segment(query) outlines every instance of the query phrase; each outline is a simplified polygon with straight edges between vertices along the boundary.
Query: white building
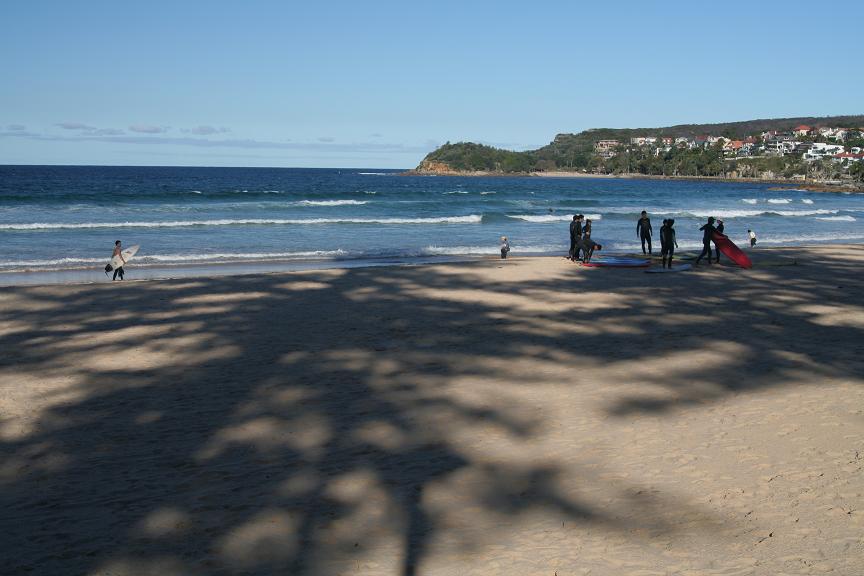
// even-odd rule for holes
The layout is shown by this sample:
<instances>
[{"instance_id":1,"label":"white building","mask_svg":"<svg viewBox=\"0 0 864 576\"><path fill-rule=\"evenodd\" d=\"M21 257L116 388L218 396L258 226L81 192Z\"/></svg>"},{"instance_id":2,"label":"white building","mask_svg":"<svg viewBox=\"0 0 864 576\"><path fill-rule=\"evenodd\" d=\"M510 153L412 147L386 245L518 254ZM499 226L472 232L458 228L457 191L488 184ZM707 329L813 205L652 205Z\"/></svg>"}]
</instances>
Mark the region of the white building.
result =
<instances>
[{"instance_id":1,"label":"white building","mask_svg":"<svg viewBox=\"0 0 864 576\"><path fill-rule=\"evenodd\" d=\"M845 151L842 145L822 143L814 143L807 152L803 154L802 159L810 161L832 157Z\"/></svg>"}]
</instances>

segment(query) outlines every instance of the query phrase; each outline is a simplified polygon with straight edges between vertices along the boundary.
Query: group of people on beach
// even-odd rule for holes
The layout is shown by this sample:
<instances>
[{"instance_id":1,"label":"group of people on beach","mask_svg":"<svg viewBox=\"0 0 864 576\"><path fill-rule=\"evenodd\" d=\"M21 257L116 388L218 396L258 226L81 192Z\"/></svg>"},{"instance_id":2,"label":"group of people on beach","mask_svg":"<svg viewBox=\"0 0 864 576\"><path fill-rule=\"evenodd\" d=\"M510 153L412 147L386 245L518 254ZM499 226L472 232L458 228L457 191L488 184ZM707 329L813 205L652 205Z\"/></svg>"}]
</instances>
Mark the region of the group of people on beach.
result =
<instances>
[{"instance_id":1,"label":"group of people on beach","mask_svg":"<svg viewBox=\"0 0 864 576\"><path fill-rule=\"evenodd\" d=\"M570 248L568 254L568 258L572 261L590 262L595 250L597 251L602 250L602 246L591 238L592 224L592 219L586 219L582 214L574 215L570 224Z\"/></svg>"}]
</instances>

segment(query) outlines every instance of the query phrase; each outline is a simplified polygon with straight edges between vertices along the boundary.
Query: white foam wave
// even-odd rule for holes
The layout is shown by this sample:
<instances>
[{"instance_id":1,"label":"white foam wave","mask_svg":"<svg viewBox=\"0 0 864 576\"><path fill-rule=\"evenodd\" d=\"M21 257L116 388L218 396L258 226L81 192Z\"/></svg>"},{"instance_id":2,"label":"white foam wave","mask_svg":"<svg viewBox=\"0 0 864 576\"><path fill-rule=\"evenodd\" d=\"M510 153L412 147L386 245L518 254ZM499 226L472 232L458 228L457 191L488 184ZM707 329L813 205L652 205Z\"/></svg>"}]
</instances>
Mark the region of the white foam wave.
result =
<instances>
[{"instance_id":1,"label":"white foam wave","mask_svg":"<svg viewBox=\"0 0 864 576\"><path fill-rule=\"evenodd\" d=\"M427 246L422 251L422 255L473 255L500 254L499 244L491 243L489 245L477 246ZM511 249L515 252L526 253L546 253L563 251L568 248L563 245L544 245L538 246L513 244Z\"/></svg>"},{"instance_id":2,"label":"white foam wave","mask_svg":"<svg viewBox=\"0 0 864 576\"><path fill-rule=\"evenodd\" d=\"M303 200L301 201L293 202L292 205L299 206L333 206L356 205L363 205L367 204L367 201L350 200Z\"/></svg>"},{"instance_id":3,"label":"white foam wave","mask_svg":"<svg viewBox=\"0 0 864 576\"><path fill-rule=\"evenodd\" d=\"M455 216L416 218L323 218L301 219L227 219L192 221L191 220L175 221L133 222L96 222L74 223L17 223L0 225L0 230L35 230L68 229L121 228L165 228L207 226L260 225L299 225L332 224L453 224L479 223L483 220L481 215L469 215L467 216Z\"/></svg>"},{"instance_id":4,"label":"white foam wave","mask_svg":"<svg viewBox=\"0 0 864 576\"><path fill-rule=\"evenodd\" d=\"M825 221L834 221L855 222L856 218L846 215L842 215L840 216L816 217L816 220Z\"/></svg>"},{"instance_id":5,"label":"white foam wave","mask_svg":"<svg viewBox=\"0 0 864 576\"><path fill-rule=\"evenodd\" d=\"M755 217L769 215L774 215L794 217L811 216L830 214L835 214L839 212L838 210L817 209L813 210L800 210L796 211L790 210L771 210L767 211L757 210L721 210L706 211L696 210L680 213L671 213L674 215L699 217L699 218L712 216L722 218Z\"/></svg>"},{"instance_id":6,"label":"white foam wave","mask_svg":"<svg viewBox=\"0 0 864 576\"><path fill-rule=\"evenodd\" d=\"M484 191L479 193L481 194L479 195L490 195L498 193L495 191Z\"/></svg>"},{"instance_id":7,"label":"white foam wave","mask_svg":"<svg viewBox=\"0 0 864 576\"><path fill-rule=\"evenodd\" d=\"M769 203L774 204L788 204L792 201L789 199L779 199L773 198L768 200Z\"/></svg>"},{"instance_id":8,"label":"white foam wave","mask_svg":"<svg viewBox=\"0 0 864 576\"><path fill-rule=\"evenodd\" d=\"M373 195L377 194L377 191L364 191L364 193L369 195Z\"/></svg>"},{"instance_id":9,"label":"white foam wave","mask_svg":"<svg viewBox=\"0 0 864 576\"><path fill-rule=\"evenodd\" d=\"M807 198L801 200L801 202L805 204L812 204L814 203L812 199L805 199Z\"/></svg>"},{"instance_id":10,"label":"white foam wave","mask_svg":"<svg viewBox=\"0 0 864 576\"><path fill-rule=\"evenodd\" d=\"M546 223L555 222L572 221L573 215L551 215L508 215L508 218L517 219L529 222L538 223ZM601 220L602 216L599 214L586 214L584 218L594 220Z\"/></svg>"},{"instance_id":11,"label":"white foam wave","mask_svg":"<svg viewBox=\"0 0 864 576\"><path fill-rule=\"evenodd\" d=\"M345 250L331 250L263 253L222 253L200 254L157 254L138 256L135 260L135 265L159 263L163 264L197 262L219 262L242 261L288 259L302 259L335 258L349 255ZM108 258L78 258L70 257L60 259L0 261L0 268L66 267L71 268L89 266L96 264L103 264L107 262Z\"/></svg>"},{"instance_id":12,"label":"white foam wave","mask_svg":"<svg viewBox=\"0 0 864 576\"><path fill-rule=\"evenodd\" d=\"M741 200L743 203L750 204L752 205L757 204L758 200L756 199L750 198L746 198Z\"/></svg>"},{"instance_id":13,"label":"white foam wave","mask_svg":"<svg viewBox=\"0 0 864 576\"><path fill-rule=\"evenodd\" d=\"M382 172L360 172L357 174L362 175L386 175L386 173Z\"/></svg>"},{"instance_id":14,"label":"white foam wave","mask_svg":"<svg viewBox=\"0 0 864 576\"><path fill-rule=\"evenodd\" d=\"M443 195L462 194L468 194L470 193L468 191L458 190L455 191L446 191L442 193Z\"/></svg>"}]
</instances>

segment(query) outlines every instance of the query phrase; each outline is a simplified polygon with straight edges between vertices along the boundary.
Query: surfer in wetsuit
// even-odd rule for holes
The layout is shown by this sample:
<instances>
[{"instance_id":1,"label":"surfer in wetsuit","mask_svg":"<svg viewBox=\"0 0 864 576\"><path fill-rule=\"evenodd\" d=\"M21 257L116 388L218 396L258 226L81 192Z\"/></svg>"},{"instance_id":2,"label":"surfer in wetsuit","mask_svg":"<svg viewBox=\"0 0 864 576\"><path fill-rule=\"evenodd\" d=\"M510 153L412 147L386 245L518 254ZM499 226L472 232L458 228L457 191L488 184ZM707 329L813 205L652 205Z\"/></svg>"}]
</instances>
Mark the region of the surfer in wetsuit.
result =
<instances>
[{"instance_id":1,"label":"surfer in wetsuit","mask_svg":"<svg viewBox=\"0 0 864 576\"><path fill-rule=\"evenodd\" d=\"M711 255L711 244L713 240L713 234L716 230L714 226L715 219L713 217L709 217L706 224L701 227L699 231L703 231L703 250L694 263L698 266L702 258L707 255L708 257L708 264L710 265L712 260Z\"/></svg>"},{"instance_id":2,"label":"surfer in wetsuit","mask_svg":"<svg viewBox=\"0 0 864 576\"><path fill-rule=\"evenodd\" d=\"M116 240L112 255L112 259L115 257L119 257L124 266L126 262L122 254L121 240ZM124 270L122 265L114 269L112 281L116 280L119 273L121 282L124 278Z\"/></svg>"},{"instance_id":3,"label":"surfer in wetsuit","mask_svg":"<svg viewBox=\"0 0 864 576\"><path fill-rule=\"evenodd\" d=\"M725 233L724 232L724 225L722 220L718 219L717 222L716 231L721 234ZM719 248L714 241L716 257L716 262L719 263L720 261L720 252Z\"/></svg>"},{"instance_id":4,"label":"surfer in wetsuit","mask_svg":"<svg viewBox=\"0 0 864 576\"><path fill-rule=\"evenodd\" d=\"M637 223L636 231L641 240L643 254L652 254L651 240L652 230L651 224L646 211L641 211L641 217ZM647 243L647 253L646 250L646 241Z\"/></svg>"},{"instance_id":5,"label":"surfer in wetsuit","mask_svg":"<svg viewBox=\"0 0 864 576\"><path fill-rule=\"evenodd\" d=\"M573 216L569 229L570 233L570 247L568 255L570 260L575 261L578 256L578 242L582 235L581 215L578 214Z\"/></svg>"},{"instance_id":6,"label":"surfer in wetsuit","mask_svg":"<svg viewBox=\"0 0 864 576\"><path fill-rule=\"evenodd\" d=\"M677 248L676 233L673 227L674 225L674 219L667 220L664 220L664 226L660 229L662 266L671 269L675 248ZM667 257L668 259L668 267L667 264Z\"/></svg>"}]
</instances>

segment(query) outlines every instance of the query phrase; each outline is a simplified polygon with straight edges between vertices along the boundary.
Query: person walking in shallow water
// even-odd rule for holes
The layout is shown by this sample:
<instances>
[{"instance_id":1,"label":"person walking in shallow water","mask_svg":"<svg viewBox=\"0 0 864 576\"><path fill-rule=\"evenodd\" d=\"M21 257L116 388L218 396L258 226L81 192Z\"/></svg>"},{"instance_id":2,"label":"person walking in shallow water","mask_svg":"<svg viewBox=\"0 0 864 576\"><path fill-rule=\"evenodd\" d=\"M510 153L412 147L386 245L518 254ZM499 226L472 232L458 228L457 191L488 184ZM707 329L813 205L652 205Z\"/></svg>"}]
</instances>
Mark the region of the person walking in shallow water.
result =
<instances>
[{"instance_id":1,"label":"person walking in shallow water","mask_svg":"<svg viewBox=\"0 0 864 576\"><path fill-rule=\"evenodd\" d=\"M712 261L712 251L711 246L713 239L713 234L716 230L714 226L715 219L713 217L709 217L706 224L701 227L699 231L703 231L703 250L694 263L698 266L702 258L707 255L708 259L708 264L710 265Z\"/></svg>"},{"instance_id":2,"label":"person walking in shallow water","mask_svg":"<svg viewBox=\"0 0 864 576\"><path fill-rule=\"evenodd\" d=\"M642 211L640 219L638 220L636 229L637 235L641 240L643 254L652 254L651 238L652 234L652 227L646 211ZM647 243L647 252L646 249L646 241Z\"/></svg>"}]
</instances>

